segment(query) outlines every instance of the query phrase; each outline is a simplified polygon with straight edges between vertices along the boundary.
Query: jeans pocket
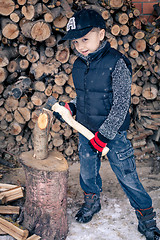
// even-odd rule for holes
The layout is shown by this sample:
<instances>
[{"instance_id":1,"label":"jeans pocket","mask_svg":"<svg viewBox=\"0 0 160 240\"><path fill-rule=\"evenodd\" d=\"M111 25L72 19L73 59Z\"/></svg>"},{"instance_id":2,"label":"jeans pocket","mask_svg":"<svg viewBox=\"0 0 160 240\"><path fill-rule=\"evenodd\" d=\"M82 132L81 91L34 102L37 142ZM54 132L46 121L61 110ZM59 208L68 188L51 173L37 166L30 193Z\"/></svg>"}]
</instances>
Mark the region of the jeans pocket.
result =
<instances>
[{"instance_id":1,"label":"jeans pocket","mask_svg":"<svg viewBox=\"0 0 160 240\"><path fill-rule=\"evenodd\" d=\"M122 151L116 152L119 162L121 170L124 176L125 175L126 175L133 172L136 168L136 166L134 156L134 151L132 147L129 148L129 149Z\"/></svg>"}]
</instances>

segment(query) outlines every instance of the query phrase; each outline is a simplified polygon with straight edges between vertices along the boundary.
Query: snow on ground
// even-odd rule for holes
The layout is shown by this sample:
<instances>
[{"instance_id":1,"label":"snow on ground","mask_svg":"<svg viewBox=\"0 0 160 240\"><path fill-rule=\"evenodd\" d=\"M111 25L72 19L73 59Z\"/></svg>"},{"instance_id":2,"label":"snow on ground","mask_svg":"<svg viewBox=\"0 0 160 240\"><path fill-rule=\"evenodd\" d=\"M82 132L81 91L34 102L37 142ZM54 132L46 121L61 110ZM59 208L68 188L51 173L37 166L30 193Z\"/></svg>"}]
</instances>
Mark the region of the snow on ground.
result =
<instances>
[{"instance_id":1,"label":"snow on ground","mask_svg":"<svg viewBox=\"0 0 160 240\"><path fill-rule=\"evenodd\" d=\"M108 205L104 202L102 196L102 208L100 212L93 217L92 221L86 224L82 224L78 223L73 219L77 209L69 209L68 212L69 228L69 232L67 240L114 240L136 240L145 239L137 230L137 219L133 210L130 206L127 199L119 201L118 199L108 199ZM157 222L160 227L160 211L157 207L160 206L160 189L151 193L149 194L152 196L155 203L156 207L157 215L159 216L159 220ZM156 199L153 198L156 192ZM159 200L157 202L157 196L159 196Z\"/></svg>"},{"instance_id":2,"label":"snow on ground","mask_svg":"<svg viewBox=\"0 0 160 240\"><path fill-rule=\"evenodd\" d=\"M115 176L110 167L108 161L103 161L101 169L101 174L103 182L103 191L101 195L101 202L102 208L100 212L93 217L92 221L86 224L80 224L75 221L74 217L77 211L80 207L83 202L83 194L81 189L79 185L79 163L75 163L69 166L68 191L68 201L67 210L69 231L66 240L145 240L145 237L140 234L137 230L137 219L135 213L133 209L130 205L128 200L122 190ZM142 183L147 191L151 196L153 201L153 205L157 213L157 224L160 228L160 174L151 174L151 169L150 163L138 163L137 170ZM3 180L5 182L9 177L16 182L18 178L23 179L22 173L19 169L17 175L14 171L14 176L10 176L6 174ZM0 240L15 240L10 236L4 235L6 236L0 236Z\"/></svg>"},{"instance_id":3,"label":"snow on ground","mask_svg":"<svg viewBox=\"0 0 160 240\"><path fill-rule=\"evenodd\" d=\"M110 167L108 162L103 162L101 169L101 174L103 182L103 192L101 195L101 200L102 208L100 212L93 217L92 221L86 224L81 224L75 221L74 217L81 204L83 203L83 197L82 192L79 186L79 182L78 178L79 172L79 166L77 163L70 166L69 187L69 194L68 201L70 204L67 209L68 217L69 231L68 236L66 240L145 240L145 237L140 234L137 230L137 219L134 210L130 205L128 200L122 190L115 176ZM154 207L156 211L157 215L157 224L160 228L160 174L156 175L150 174L151 168L152 167L144 165L137 167L138 174L145 188L152 198Z\"/></svg>"}]
</instances>

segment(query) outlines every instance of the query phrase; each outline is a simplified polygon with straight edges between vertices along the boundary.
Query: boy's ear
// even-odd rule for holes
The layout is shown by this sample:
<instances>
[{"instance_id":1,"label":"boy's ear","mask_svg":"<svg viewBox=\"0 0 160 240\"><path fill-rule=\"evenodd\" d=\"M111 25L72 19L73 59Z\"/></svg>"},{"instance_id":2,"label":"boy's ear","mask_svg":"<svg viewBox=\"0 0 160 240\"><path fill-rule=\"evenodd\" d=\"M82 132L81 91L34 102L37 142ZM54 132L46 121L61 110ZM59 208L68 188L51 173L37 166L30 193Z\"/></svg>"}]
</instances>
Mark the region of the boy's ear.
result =
<instances>
[{"instance_id":1,"label":"boy's ear","mask_svg":"<svg viewBox=\"0 0 160 240\"><path fill-rule=\"evenodd\" d=\"M101 41L104 39L105 35L105 29L101 29L99 33L100 35L99 34L100 38L100 42Z\"/></svg>"}]
</instances>

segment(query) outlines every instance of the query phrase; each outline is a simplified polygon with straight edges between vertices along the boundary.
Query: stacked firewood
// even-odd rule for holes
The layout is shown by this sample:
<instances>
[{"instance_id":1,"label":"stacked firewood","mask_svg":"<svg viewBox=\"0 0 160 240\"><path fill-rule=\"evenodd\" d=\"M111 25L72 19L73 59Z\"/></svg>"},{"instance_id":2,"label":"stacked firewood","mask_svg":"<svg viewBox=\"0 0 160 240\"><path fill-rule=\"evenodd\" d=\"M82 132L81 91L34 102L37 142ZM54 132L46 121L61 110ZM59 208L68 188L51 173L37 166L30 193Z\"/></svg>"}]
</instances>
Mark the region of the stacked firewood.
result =
<instances>
[{"instance_id":1,"label":"stacked firewood","mask_svg":"<svg viewBox=\"0 0 160 240\"><path fill-rule=\"evenodd\" d=\"M28 237L29 233L29 231L23 227L20 223L21 213L21 208L22 207L13 205L12 203L13 201L15 205L15 201L24 197L24 188L16 185L11 184L7 184L1 183L0 186L0 236L3 235L9 235L13 237L18 240L26 240L24 239L33 240L37 240L41 239L41 237L35 234L31 236Z\"/></svg>"},{"instance_id":2,"label":"stacked firewood","mask_svg":"<svg viewBox=\"0 0 160 240\"><path fill-rule=\"evenodd\" d=\"M57 1L53 0L17 0L16 2L12 0L0 0L0 22L1 26L0 37L0 117L0 148L5 158L5 153L17 156L23 151L27 151L33 148L32 132L43 105L49 96L53 95L58 101L66 101L68 102L76 97L75 91L72 78L72 66L76 58L73 47L67 42L57 46L57 41L65 34L67 21L76 11L85 7L97 10L102 15L106 22L107 30L106 37L112 47L117 49L128 57L132 63L133 75L133 80L131 93L132 97L130 110L131 114L131 124L128 134L128 138L132 141L136 157L141 158L147 157L150 153L155 152L160 138L160 94L159 90L160 82L160 43L159 45L160 31L156 22L148 23L144 18L140 17L140 12L133 6L131 1L116 0L118 1L108 0L99 1L97 0L80 1L66 0ZM65 123L61 123L54 118L49 137L49 150L54 148L63 153L67 160L78 160L77 148L78 138L78 134ZM158 5L156 9L160 9Z\"/></svg>"}]
</instances>

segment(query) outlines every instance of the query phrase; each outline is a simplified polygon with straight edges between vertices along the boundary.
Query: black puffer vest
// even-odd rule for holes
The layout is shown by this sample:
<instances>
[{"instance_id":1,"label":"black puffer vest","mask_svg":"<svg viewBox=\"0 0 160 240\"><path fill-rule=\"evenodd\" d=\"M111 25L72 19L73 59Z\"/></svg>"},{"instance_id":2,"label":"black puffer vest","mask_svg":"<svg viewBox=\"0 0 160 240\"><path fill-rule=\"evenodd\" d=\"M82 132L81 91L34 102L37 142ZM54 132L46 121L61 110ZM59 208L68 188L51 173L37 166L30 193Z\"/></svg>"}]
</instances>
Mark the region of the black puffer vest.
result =
<instances>
[{"instance_id":1,"label":"black puffer vest","mask_svg":"<svg viewBox=\"0 0 160 240\"><path fill-rule=\"evenodd\" d=\"M89 54L87 60L82 58L83 57L78 57L74 64L72 72L73 79L76 90L77 96L77 108L76 119L82 124L93 132L98 131L99 128L105 120L109 113L112 106L113 99L112 82L112 76L111 76L117 62L121 58L123 58L127 65L127 66L131 72L131 66L129 61L126 57L116 50L110 47L110 43L106 42L105 46L97 51L93 53ZM129 125L129 113L128 113L124 122L121 130L126 130Z\"/></svg>"}]
</instances>

